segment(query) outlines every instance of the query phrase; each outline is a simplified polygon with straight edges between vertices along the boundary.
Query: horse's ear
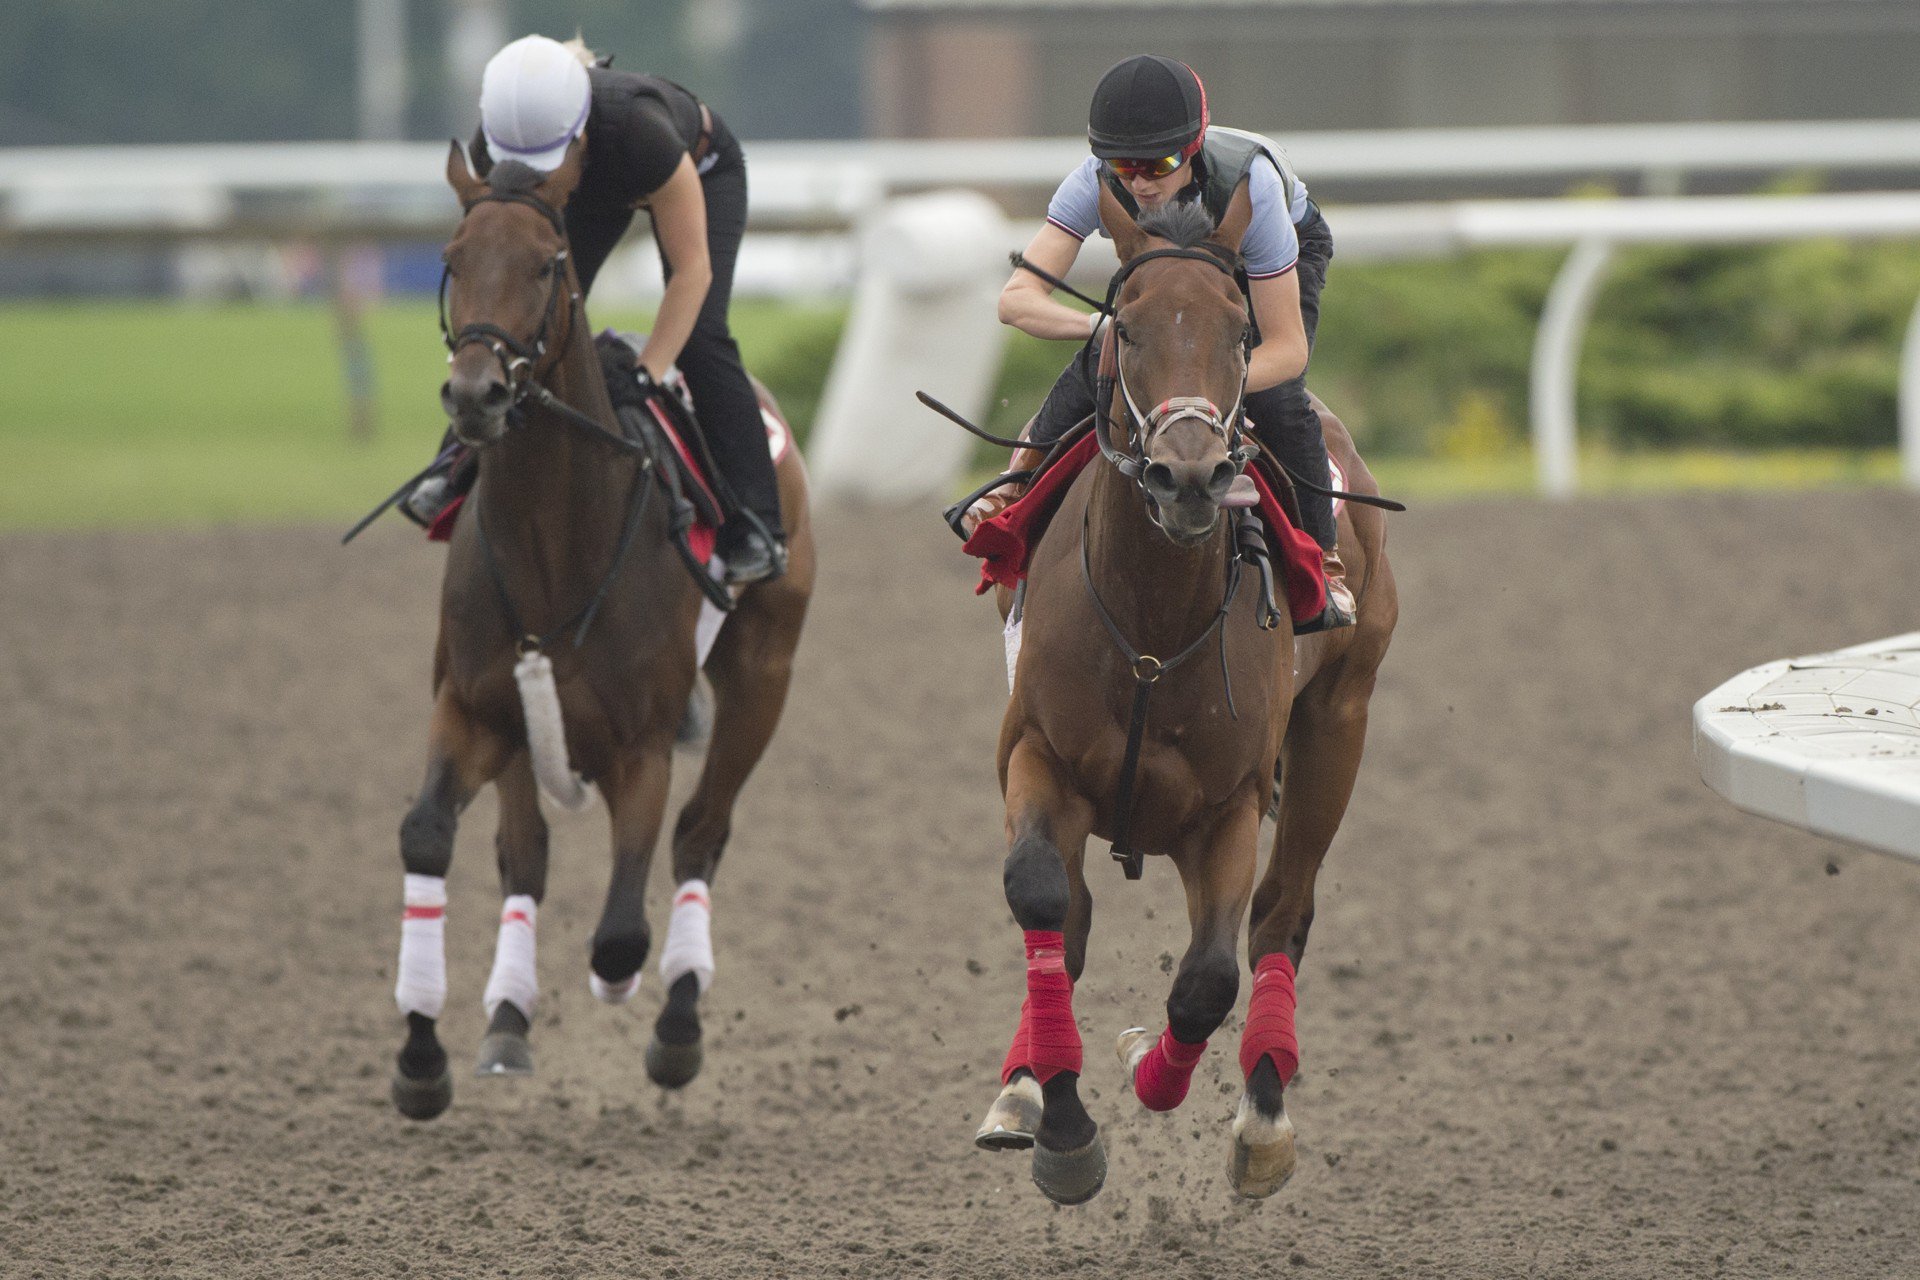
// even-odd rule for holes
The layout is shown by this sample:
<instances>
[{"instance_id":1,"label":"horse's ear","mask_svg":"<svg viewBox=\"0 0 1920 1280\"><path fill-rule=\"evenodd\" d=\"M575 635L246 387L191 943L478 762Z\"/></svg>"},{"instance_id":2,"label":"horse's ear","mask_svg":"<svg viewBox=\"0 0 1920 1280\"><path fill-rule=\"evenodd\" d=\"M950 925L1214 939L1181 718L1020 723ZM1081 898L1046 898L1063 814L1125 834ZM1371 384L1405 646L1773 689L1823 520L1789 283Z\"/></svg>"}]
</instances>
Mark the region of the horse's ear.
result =
<instances>
[{"instance_id":1,"label":"horse's ear","mask_svg":"<svg viewBox=\"0 0 1920 1280\"><path fill-rule=\"evenodd\" d=\"M1121 204L1105 181L1099 181L1099 216L1101 224L1113 239L1119 261L1126 263L1143 251L1148 234L1141 230L1134 218Z\"/></svg>"},{"instance_id":2,"label":"horse's ear","mask_svg":"<svg viewBox=\"0 0 1920 1280\"><path fill-rule=\"evenodd\" d=\"M466 155L459 141L455 139L450 142L450 148L446 169L446 178L459 200L463 208L469 205L483 193L486 185L471 169Z\"/></svg>"},{"instance_id":3,"label":"horse's ear","mask_svg":"<svg viewBox=\"0 0 1920 1280\"><path fill-rule=\"evenodd\" d=\"M1209 241L1237 253L1252 218L1250 184L1243 182L1236 191L1214 233L1208 237Z\"/></svg>"},{"instance_id":4,"label":"horse's ear","mask_svg":"<svg viewBox=\"0 0 1920 1280\"><path fill-rule=\"evenodd\" d=\"M564 209L571 195L578 185L584 168L585 136L584 130L569 146L562 163L541 182L538 190L541 197L555 209Z\"/></svg>"}]
</instances>

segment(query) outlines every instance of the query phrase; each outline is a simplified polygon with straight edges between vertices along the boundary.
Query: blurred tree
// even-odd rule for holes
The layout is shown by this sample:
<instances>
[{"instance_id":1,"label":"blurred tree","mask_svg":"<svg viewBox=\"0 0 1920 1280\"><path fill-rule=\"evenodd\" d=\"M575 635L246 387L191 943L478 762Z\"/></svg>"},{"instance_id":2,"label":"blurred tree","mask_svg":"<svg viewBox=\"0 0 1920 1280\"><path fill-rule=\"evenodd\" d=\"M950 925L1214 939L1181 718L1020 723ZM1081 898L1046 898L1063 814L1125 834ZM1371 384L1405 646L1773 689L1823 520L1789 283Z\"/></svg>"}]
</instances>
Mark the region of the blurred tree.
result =
<instances>
[{"instance_id":1,"label":"blurred tree","mask_svg":"<svg viewBox=\"0 0 1920 1280\"><path fill-rule=\"evenodd\" d=\"M296 6L236 0L6 0L0 3L0 146L337 139L355 136L355 0L304 0ZM853 0L502 0L508 37L535 31L563 38L580 31L597 51L616 55L616 65L654 72L682 82L712 102L743 137L852 136L859 127L861 17ZM458 0L406 0L411 137L434 138L472 130L473 112L453 89L444 49Z\"/></svg>"}]
</instances>

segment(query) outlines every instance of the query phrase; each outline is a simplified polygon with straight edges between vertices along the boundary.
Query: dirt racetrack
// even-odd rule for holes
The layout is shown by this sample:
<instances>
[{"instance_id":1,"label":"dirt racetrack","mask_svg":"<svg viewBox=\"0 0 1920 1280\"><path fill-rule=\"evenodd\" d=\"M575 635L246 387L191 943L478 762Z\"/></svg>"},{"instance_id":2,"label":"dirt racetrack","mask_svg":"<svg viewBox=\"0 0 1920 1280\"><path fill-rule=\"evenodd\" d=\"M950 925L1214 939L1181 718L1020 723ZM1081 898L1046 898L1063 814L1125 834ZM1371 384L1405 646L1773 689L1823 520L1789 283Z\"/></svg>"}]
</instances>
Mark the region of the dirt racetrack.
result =
<instances>
[{"instance_id":1,"label":"dirt racetrack","mask_svg":"<svg viewBox=\"0 0 1920 1280\"><path fill-rule=\"evenodd\" d=\"M9 1276L1300 1276L1906 1277L1920 1265L1920 869L1736 814L1698 781L1688 744L1690 700L1753 663L1915 628L1917 500L1888 492L1436 505L1396 519L1391 538L1404 616L1374 707L1369 760L1326 873L1301 988L1300 1173L1271 1203L1235 1203L1223 1181L1238 1021L1217 1037L1182 1110L1152 1117L1123 1090L1111 1036L1132 1021L1160 1025L1168 959L1186 940L1175 875L1157 860L1133 887L1099 853L1093 947L1076 1000L1088 1046L1087 1094L1112 1156L1107 1190L1083 1209L1055 1210L1029 1184L1026 1158L971 1149L1021 997L1020 937L1004 906L992 750L1004 689L996 625L934 513L825 515L822 583L786 723L743 803L715 897L719 977L707 1000L707 1072L679 1097L663 1097L640 1069L659 980L625 1010L591 1000L583 960L609 866L602 812L556 824L531 1082L469 1078L497 909L489 798L469 812L450 882L448 1043L458 1070L453 1110L422 1126L388 1105L400 876L395 831L420 771L438 551L392 522L345 551L330 530L8 537L0 541L0 1012L0 1273Z\"/></svg>"}]
</instances>

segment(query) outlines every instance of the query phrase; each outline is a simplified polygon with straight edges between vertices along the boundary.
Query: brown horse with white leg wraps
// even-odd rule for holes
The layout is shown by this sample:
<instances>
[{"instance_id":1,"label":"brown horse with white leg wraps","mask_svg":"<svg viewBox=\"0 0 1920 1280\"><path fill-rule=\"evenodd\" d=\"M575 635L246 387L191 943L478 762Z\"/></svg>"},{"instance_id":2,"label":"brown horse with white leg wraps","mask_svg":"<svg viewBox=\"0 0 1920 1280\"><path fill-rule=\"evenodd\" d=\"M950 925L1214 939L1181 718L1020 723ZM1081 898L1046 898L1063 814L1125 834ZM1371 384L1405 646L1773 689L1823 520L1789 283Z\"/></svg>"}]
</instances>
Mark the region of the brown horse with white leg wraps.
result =
<instances>
[{"instance_id":1,"label":"brown horse with white leg wraps","mask_svg":"<svg viewBox=\"0 0 1920 1280\"><path fill-rule=\"evenodd\" d=\"M409 1025L392 1088L398 1110L418 1120L438 1115L452 1100L451 1070L435 1029L447 993L442 935L446 881L459 814L485 784L495 783L499 800L498 861L505 901L495 962L484 1000L491 1019L477 1065L481 1075L520 1075L533 1069L527 1034L535 1002L534 927L548 872L547 830L537 795L580 808L597 788L611 815L614 870L589 955L591 986L600 998L619 1003L635 993L651 941L643 897L665 805L673 745L694 681L702 591L669 545L669 506L659 458L622 433L588 326L560 215L581 174L579 142L551 175L503 162L482 182L455 143L446 174L466 213L447 251L443 300L450 369L441 397L457 434L479 452L479 477L453 532L445 575L425 783L400 832L407 893L396 997ZM673 837L674 906L661 959L668 992L645 1063L660 1085L685 1085L700 1064L698 998L713 974L707 891L730 831L732 806L780 718L815 570L804 471L796 450L776 466L792 551L786 576L747 588L719 631L705 665L714 689L713 730L701 782L681 813Z\"/></svg>"},{"instance_id":2,"label":"brown horse with white leg wraps","mask_svg":"<svg viewBox=\"0 0 1920 1280\"><path fill-rule=\"evenodd\" d=\"M1022 641L998 750L1007 822L1006 897L1026 936L1028 995L997 1098L976 1140L989 1149L1033 1147L1033 1179L1053 1201L1078 1204L1100 1190L1106 1167L1097 1127L1077 1096L1082 1057L1070 996L1084 965L1093 907L1083 859L1090 834L1171 859L1186 889L1192 937L1168 997L1166 1031L1128 1030L1117 1047L1139 1098L1155 1111L1178 1105L1207 1042L1238 999L1240 924L1252 907L1247 953L1255 979L1240 1059L1246 1083L1234 1123L1228 1178L1243 1197L1272 1195L1293 1171L1295 1149L1282 1093L1297 1064L1293 982L1312 918L1314 879L1351 795L1363 747L1368 701L1397 616L1396 594L1385 556L1383 513L1349 504L1339 520L1340 551L1361 591L1358 626L1295 639L1285 627L1263 631L1254 591L1236 591L1232 534L1220 506L1245 458L1238 449L1249 312L1234 269L1251 208L1242 190L1216 232L1190 211L1155 212L1137 224L1103 191L1102 214L1123 264L1113 301L1113 394L1099 397L1103 455L1074 481L1028 565ZM1279 759L1284 767L1276 843L1264 877L1256 877L1259 828ZM1342 427L1321 408L1332 452L1356 492L1377 493Z\"/></svg>"}]
</instances>

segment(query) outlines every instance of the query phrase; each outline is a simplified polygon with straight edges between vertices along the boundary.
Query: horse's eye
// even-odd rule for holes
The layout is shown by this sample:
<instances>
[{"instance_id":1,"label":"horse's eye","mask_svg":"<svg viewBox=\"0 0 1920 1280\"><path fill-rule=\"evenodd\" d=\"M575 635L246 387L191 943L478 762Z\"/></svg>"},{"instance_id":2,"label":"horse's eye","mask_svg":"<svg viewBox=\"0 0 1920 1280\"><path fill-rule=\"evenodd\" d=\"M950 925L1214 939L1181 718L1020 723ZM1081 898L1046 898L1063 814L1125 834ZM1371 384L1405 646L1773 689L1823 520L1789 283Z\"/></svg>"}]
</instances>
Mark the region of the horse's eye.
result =
<instances>
[{"instance_id":1,"label":"horse's eye","mask_svg":"<svg viewBox=\"0 0 1920 1280\"><path fill-rule=\"evenodd\" d=\"M1113 326L1116 337L1121 342L1132 346L1133 340L1127 328L1116 320Z\"/></svg>"}]
</instances>

